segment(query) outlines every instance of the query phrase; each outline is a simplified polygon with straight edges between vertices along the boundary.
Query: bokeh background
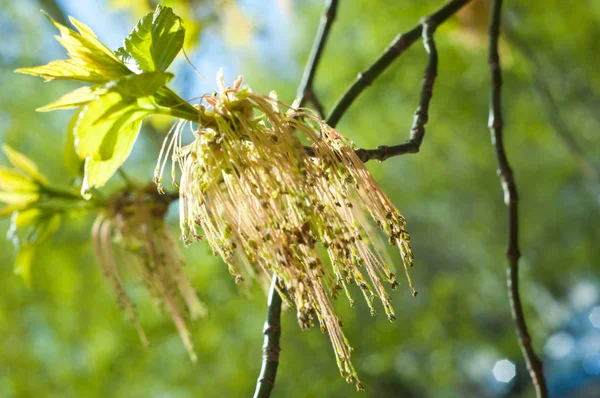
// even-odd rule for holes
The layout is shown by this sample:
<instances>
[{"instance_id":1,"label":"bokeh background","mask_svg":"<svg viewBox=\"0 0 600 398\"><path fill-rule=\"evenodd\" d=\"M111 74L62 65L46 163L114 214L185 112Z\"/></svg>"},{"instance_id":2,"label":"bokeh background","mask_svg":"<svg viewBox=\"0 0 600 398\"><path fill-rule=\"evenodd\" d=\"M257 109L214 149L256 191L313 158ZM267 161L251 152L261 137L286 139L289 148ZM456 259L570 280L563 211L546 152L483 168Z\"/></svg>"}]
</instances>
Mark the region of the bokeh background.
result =
<instances>
[{"instance_id":1,"label":"bokeh background","mask_svg":"<svg viewBox=\"0 0 600 398\"><path fill-rule=\"evenodd\" d=\"M420 295L413 299L405 283L392 295L398 319L392 324L382 315L372 318L363 302L352 310L342 298L336 305L355 350L354 362L365 387L362 397L531 397L533 392L517 345L506 294L505 263L506 215L487 124L489 81L486 53L487 0L479 0L437 30L436 38L440 60L428 131L420 153L367 165L407 219L416 257L415 279ZM600 176L600 1L590 0L573 5L562 0L547 0L543 6L529 1L505 2L506 37L502 42L506 144L521 195L522 297L535 346L543 361L553 397L600 397ZM152 345L144 350L134 329L121 313L92 255L89 231L93 215L68 218L57 235L38 250L29 289L13 271L14 252L9 241L0 238L0 397L247 397L252 394L260 366L266 296L258 286L237 287L225 267L203 243L185 250L189 273L211 316L191 325L200 363L192 365L169 318L156 311L146 293L130 278L129 287ZM162 2L184 18L187 29L186 49L194 65L209 81L202 80L181 55L171 69L178 75L172 84L186 99L214 91L215 72L222 66L229 82L240 73L256 92L278 91L281 100L292 102L320 18L322 0L174 0ZM60 22L69 14L90 25L104 42L116 50L139 18L157 5L153 0L0 0L0 139L33 158L54 183L69 184L60 159L70 112L38 113L33 111L76 86L65 82L44 83L41 79L12 73L14 69L64 57L64 51L53 38L55 30L38 11L41 7ZM314 85L327 110L361 70L371 63L395 36L441 5L441 0L401 1L343 0ZM361 95L337 127L362 148L405 141L417 102L426 54L418 42ZM281 360L274 397L349 397L358 393L339 376L328 338L317 330L300 331L293 313L284 313ZM124 169L138 182L149 182L169 120L155 119L147 125ZM0 232L8 230L9 220L0 220Z\"/></svg>"}]
</instances>

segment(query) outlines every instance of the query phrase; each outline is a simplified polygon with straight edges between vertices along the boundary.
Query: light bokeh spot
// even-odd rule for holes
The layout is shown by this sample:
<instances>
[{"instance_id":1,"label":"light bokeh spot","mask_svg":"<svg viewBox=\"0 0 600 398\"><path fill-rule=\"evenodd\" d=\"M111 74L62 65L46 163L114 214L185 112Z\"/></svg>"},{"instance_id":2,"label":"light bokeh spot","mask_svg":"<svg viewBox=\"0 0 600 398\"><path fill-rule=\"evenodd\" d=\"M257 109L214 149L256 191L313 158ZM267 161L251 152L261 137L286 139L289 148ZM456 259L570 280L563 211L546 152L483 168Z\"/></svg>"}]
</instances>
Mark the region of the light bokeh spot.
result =
<instances>
[{"instance_id":1,"label":"light bokeh spot","mask_svg":"<svg viewBox=\"0 0 600 398\"><path fill-rule=\"evenodd\" d=\"M516 367L513 363L506 359L502 359L504 360L497 361L493 369L493 374L497 381L505 383L509 382L515 377L516 373Z\"/></svg>"},{"instance_id":2,"label":"light bokeh spot","mask_svg":"<svg viewBox=\"0 0 600 398\"><path fill-rule=\"evenodd\" d=\"M600 328L600 306L595 306L590 312L589 319L592 325L596 328Z\"/></svg>"}]
</instances>

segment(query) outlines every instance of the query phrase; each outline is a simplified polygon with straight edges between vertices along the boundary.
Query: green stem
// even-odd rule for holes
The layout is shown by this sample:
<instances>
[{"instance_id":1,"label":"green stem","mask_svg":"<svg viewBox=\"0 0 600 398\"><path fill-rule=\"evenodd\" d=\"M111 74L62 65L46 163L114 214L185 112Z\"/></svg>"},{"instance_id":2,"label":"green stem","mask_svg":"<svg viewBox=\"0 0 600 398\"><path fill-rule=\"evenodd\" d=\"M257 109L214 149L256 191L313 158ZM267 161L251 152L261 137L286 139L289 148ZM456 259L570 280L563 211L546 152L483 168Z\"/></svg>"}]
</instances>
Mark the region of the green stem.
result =
<instances>
[{"instance_id":1,"label":"green stem","mask_svg":"<svg viewBox=\"0 0 600 398\"><path fill-rule=\"evenodd\" d=\"M66 188L62 188L48 185L42 188L41 191L42 193L52 197L58 198L77 199L82 199L81 195L77 191Z\"/></svg>"},{"instance_id":2,"label":"green stem","mask_svg":"<svg viewBox=\"0 0 600 398\"><path fill-rule=\"evenodd\" d=\"M198 123L202 122L202 115L199 110L183 99L168 87L163 87L156 92L157 101L160 105L155 109L156 113L186 120Z\"/></svg>"},{"instance_id":3,"label":"green stem","mask_svg":"<svg viewBox=\"0 0 600 398\"><path fill-rule=\"evenodd\" d=\"M71 208L101 208L105 206L106 200L102 198L95 196L87 200L82 197L78 191L71 189L48 185L41 188L40 193L50 199L67 199L77 203L82 206L68 206ZM45 207L43 199L35 206L41 208ZM49 208L53 207L48 204Z\"/></svg>"},{"instance_id":4,"label":"green stem","mask_svg":"<svg viewBox=\"0 0 600 398\"><path fill-rule=\"evenodd\" d=\"M310 55L306 65L298 91L297 96L299 100L299 107L305 106L306 101L311 101L318 111L322 118L324 113L323 108L313 88L313 83L317 68L331 28L337 12L338 0L329 0L323 12L317 34L314 40Z\"/></svg>"},{"instance_id":5,"label":"green stem","mask_svg":"<svg viewBox=\"0 0 600 398\"><path fill-rule=\"evenodd\" d=\"M194 111L192 112L188 109L167 107L163 106L159 106L156 110L158 114L169 116L197 123L200 122L201 118L198 110L193 107Z\"/></svg>"}]
</instances>

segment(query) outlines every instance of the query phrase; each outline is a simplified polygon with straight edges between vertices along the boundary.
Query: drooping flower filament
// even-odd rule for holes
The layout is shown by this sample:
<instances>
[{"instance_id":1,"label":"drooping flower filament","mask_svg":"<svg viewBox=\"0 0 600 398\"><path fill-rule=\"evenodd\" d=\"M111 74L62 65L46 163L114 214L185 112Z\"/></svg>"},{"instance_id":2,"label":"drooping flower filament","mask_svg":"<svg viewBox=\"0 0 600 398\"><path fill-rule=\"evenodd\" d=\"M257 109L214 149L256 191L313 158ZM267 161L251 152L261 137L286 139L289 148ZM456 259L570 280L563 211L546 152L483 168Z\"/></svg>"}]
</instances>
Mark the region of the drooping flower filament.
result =
<instances>
[{"instance_id":1,"label":"drooping flower filament","mask_svg":"<svg viewBox=\"0 0 600 398\"><path fill-rule=\"evenodd\" d=\"M312 327L314 317L318 320L321 330L329 334L342 376L362 389L351 361L352 350L342 331L341 324L330 302L343 290L354 306L348 285L357 284L375 315L374 300L379 298L389 319L395 319L390 297L383 284L386 280L394 289L398 283L380 246L375 224L387 235L391 244L399 247L407 275L413 260L404 219L378 185L355 153L352 144L334 129L324 123L310 110L287 107L278 101L273 92L269 97L253 93L248 87L241 87L241 78L236 79L232 87L226 87L220 76L218 96L205 96L208 107L200 107L204 122L194 133L193 143L181 147L182 124L178 124L166 140L166 151L161 153L156 181L162 182L161 175L169 150L182 171L179 186L181 231L185 243L205 237L216 255L221 256L238 282L249 276L257 275L265 280L275 273L282 282L280 288L294 303L300 327Z\"/></svg>"},{"instance_id":2,"label":"drooping flower filament","mask_svg":"<svg viewBox=\"0 0 600 398\"><path fill-rule=\"evenodd\" d=\"M124 271L131 273L141 280L161 310L169 314L178 331L192 361L197 361L187 324L187 319L196 319L206 313L182 267L185 262L176 242L171 235L164 219L169 202L151 190L125 191L111 201L106 213L99 216L94 224L92 234L95 252L105 276L112 288L120 305L126 312L138 331L143 344L147 346L148 340L138 320L136 309L126 290L123 278Z\"/></svg>"}]
</instances>

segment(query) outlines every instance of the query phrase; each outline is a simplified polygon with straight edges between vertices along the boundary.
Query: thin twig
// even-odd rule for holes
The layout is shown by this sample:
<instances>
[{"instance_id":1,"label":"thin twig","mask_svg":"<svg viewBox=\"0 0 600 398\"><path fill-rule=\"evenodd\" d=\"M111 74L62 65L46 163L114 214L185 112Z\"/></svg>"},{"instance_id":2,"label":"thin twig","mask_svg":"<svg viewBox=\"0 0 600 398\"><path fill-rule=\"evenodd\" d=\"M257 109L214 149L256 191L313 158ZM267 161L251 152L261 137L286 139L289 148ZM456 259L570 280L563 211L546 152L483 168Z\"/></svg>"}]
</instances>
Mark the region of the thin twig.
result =
<instances>
[{"instance_id":1,"label":"thin twig","mask_svg":"<svg viewBox=\"0 0 600 398\"><path fill-rule=\"evenodd\" d=\"M269 294L267 316L263 331L264 336L263 353L263 361L259 377L257 383L254 398L265 398L269 397L273 389L277 372L279 361L281 328L280 323L282 300L277 290L277 277L273 276Z\"/></svg>"},{"instance_id":2,"label":"thin twig","mask_svg":"<svg viewBox=\"0 0 600 398\"><path fill-rule=\"evenodd\" d=\"M359 73L355 81L340 98L331 111L326 120L329 125L333 127L337 124L343 115L354 101L362 92L366 88L371 85L374 80L397 58L401 55L416 41L422 36L423 25L421 23L409 31L398 35L375 62L365 70ZM436 12L425 18L431 26L437 26L445 21L471 0L451 0Z\"/></svg>"},{"instance_id":3,"label":"thin twig","mask_svg":"<svg viewBox=\"0 0 600 398\"><path fill-rule=\"evenodd\" d=\"M431 22L431 17L426 17L421 21L424 46L428 54L428 61L425 69L420 96L419 105L415 113L412 127L410 133L410 139L405 143L393 146L380 146L373 150L357 149L355 152L364 164L370 160L376 160L381 162L391 157L409 153L418 153L425 134L425 126L428 121L429 115L429 106L433 91L433 87L437 74L438 55L433 36L436 28L435 24Z\"/></svg>"},{"instance_id":4,"label":"thin twig","mask_svg":"<svg viewBox=\"0 0 600 398\"><path fill-rule=\"evenodd\" d=\"M299 106L303 106L308 101L312 102L315 106L321 117L324 117L324 110L313 88L313 83L317 68L331 28L337 14L338 0L328 0L321 17L321 21L307 62L297 94L297 98L299 101Z\"/></svg>"},{"instance_id":5,"label":"thin twig","mask_svg":"<svg viewBox=\"0 0 600 398\"><path fill-rule=\"evenodd\" d=\"M536 397L541 398L548 396L543 370L543 365L533 349L531 338L528 331L519 293L519 262L520 254L518 238L519 229L518 224L518 195L515 180L504 148L503 137L503 122L501 104L501 97L502 75L498 47L500 31L502 0L494 0L490 15L489 40L489 56L488 60L491 74L491 87L489 125L498 165L498 172L504 193L504 200L508 210L508 243L506 255L508 260L507 281L512 315L516 328L519 344L536 391Z\"/></svg>"},{"instance_id":6,"label":"thin twig","mask_svg":"<svg viewBox=\"0 0 600 398\"><path fill-rule=\"evenodd\" d=\"M367 76L374 78L384 70L375 65L383 65L384 69L391 63L393 54L389 51L396 44L398 51L394 57L398 56L417 39L413 39L413 32L419 32L423 38L423 43L428 55L428 62L425 69L419 103L410 133L410 137L407 142L393 146L380 146L375 149L367 150L358 148L355 152L364 164L370 160L384 161L390 157L419 152L425 133L425 127L429 117L429 106L437 73L438 57L433 35L438 25L444 21L451 15L459 10L467 1L453 1L447 4L440 10L422 19L421 24L409 32L398 36L378 61L366 71L359 75L359 79L354 84L346 93L334 108L328 122L337 123L343 112L338 118L335 113L338 108L344 112L354 99L348 96L353 87L357 87L356 96L367 86L362 86ZM344 102L347 96L349 102ZM383 62L388 62L385 66ZM344 103L348 105L339 105Z\"/></svg>"},{"instance_id":7,"label":"thin twig","mask_svg":"<svg viewBox=\"0 0 600 398\"><path fill-rule=\"evenodd\" d=\"M422 23L423 29L423 43L428 55L428 62L425 69L421 92L420 96L419 105L415 113L412 127L410 133L410 140L404 144L409 146L409 151L413 153L418 152L425 133L425 126L428 121L429 115L429 106L433 91L433 87L437 74L437 67L438 57L433 35L437 25L431 22L429 17L423 19Z\"/></svg>"}]
</instances>

